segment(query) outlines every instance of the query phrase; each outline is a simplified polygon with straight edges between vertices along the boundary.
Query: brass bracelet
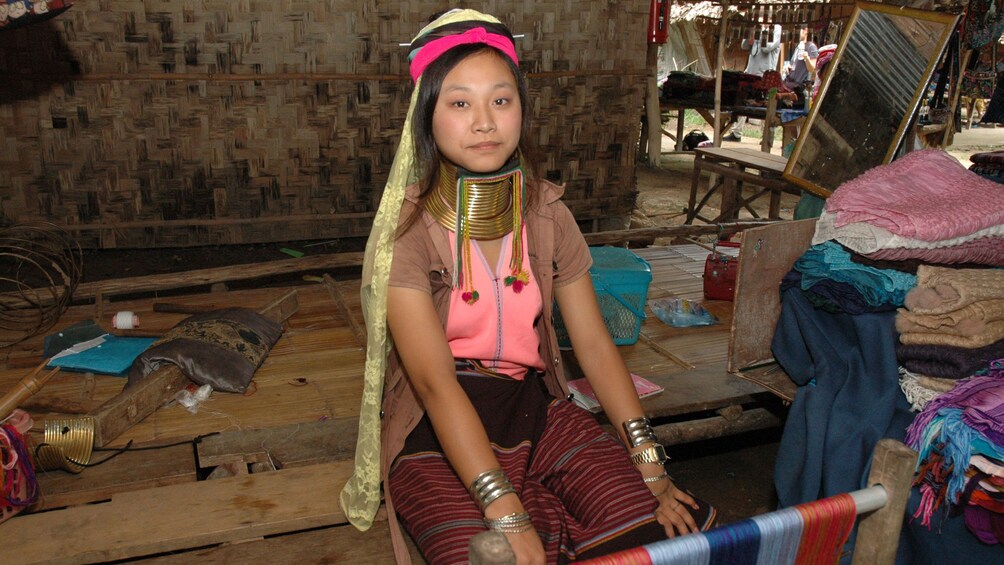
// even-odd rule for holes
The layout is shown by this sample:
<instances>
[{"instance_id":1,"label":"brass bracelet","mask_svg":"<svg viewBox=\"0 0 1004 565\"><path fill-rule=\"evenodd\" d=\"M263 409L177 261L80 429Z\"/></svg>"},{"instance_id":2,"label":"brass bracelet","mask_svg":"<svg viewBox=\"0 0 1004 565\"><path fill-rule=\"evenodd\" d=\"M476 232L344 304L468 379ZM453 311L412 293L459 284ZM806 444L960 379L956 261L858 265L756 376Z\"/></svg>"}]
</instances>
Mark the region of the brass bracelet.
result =
<instances>
[{"instance_id":1,"label":"brass bracelet","mask_svg":"<svg viewBox=\"0 0 1004 565\"><path fill-rule=\"evenodd\" d=\"M528 531L533 527L529 514L524 511L512 514L495 519L484 518L485 526L490 530L502 533L522 533Z\"/></svg>"},{"instance_id":2,"label":"brass bracelet","mask_svg":"<svg viewBox=\"0 0 1004 565\"><path fill-rule=\"evenodd\" d=\"M622 425L631 447L637 447L650 442L655 443L657 440L648 418L643 416L624 421Z\"/></svg>"},{"instance_id":3,"label":"brass bracelet","mask_svg":"<svg viewBox=\"0 0 1004 565\"><path fill-rule=\"evenodd\" d=\"M482 512L486 509L489 504L503 495L516 492L509 480L501 469L494 469L481 473L471 484L468 489Z\"/></svg>"}]
</instances>

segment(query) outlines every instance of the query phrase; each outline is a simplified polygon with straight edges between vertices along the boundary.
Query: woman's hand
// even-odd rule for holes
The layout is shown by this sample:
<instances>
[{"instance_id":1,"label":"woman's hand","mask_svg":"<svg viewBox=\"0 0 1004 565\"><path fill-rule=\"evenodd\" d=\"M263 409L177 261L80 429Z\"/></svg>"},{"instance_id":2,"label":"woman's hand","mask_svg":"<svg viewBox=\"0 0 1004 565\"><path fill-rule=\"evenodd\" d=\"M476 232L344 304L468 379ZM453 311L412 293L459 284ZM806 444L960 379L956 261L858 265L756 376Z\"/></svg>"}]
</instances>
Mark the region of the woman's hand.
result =
<instances>
[{"instance_id":1,"label":"woman's hand","mask_svg":"<svg viewBox=\"0 0 1004 565\"><path fill-rule=\"evenodd\" d=\"M531 529L521 533L510 533L504 534L507 540L512 548L516 558L517 565L544 565L546 562L544 549L540 538L535 529Z\"/></svg>"},{"instance_id":2,"label":"woman's hand","mask_svg":"<svg viewBox=\"0 0 1004 565\"><path fill-rule=\"evenodd\" d=\"M678 534L684 534L698 531L698 526L688 510L688 506L696 510L698 506L694 499L687 493L677 488L668 478L655 485L669 484L667 488L657 496L659 503L656 513L657 520L664 526L668 537L674 537ZM661 486L657 488L665 488Z\"/></svg>"}]
</instances>

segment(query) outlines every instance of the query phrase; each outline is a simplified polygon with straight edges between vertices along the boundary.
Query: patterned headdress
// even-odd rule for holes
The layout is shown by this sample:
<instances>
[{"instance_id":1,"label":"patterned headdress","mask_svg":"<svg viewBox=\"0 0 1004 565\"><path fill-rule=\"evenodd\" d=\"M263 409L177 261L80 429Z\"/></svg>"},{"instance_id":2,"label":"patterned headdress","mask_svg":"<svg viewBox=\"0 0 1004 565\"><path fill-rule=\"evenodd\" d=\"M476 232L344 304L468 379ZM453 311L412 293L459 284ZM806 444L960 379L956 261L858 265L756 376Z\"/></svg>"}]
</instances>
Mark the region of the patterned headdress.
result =
<instances>
[{"instance_id":1,"label":"patterned headdress","mask_svg":"<svg viewBox=\"0 0 1004 565\"><path fill-rule=\"evenodd\" d=\"M411 42L411 74L415 84L401 138L365 250L361 291L361 302L367 329L367 342L363 392L359 420L359 431L355 456L355 470L340 494L339 500L348 520L359 529L366 531L372 524L380 503L380 413L386 364L391 345L387 327L387 289L393 254L393 246L406 187L417 180L412 122L421 82L421 74L429 64L451 48L461 44L482 43L495 47L517 62L511 34L496 18L473 10L451 10L423 28Z\"/></svg>"}]
</instances>

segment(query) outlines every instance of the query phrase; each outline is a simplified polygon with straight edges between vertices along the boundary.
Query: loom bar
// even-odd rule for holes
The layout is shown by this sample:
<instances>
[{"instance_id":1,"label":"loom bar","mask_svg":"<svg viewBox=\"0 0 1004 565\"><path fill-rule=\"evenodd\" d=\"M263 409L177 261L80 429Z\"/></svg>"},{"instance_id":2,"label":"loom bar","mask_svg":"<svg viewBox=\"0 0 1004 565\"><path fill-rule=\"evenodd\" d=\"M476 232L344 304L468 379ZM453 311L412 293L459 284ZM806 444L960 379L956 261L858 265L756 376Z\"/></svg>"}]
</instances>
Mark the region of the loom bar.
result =
<instances>
[{"instance_id":1,"label":"loom bar","mask_svg":"<svg viewBox=\"0 0 1004 565\"><path fill-rule=\"evenodd\" d=\"M888 494L883 486L879 485L874 486L848 493L854 500L857 514L862 514L883 508L888 503Z\"/></svg>"}]
</instances>

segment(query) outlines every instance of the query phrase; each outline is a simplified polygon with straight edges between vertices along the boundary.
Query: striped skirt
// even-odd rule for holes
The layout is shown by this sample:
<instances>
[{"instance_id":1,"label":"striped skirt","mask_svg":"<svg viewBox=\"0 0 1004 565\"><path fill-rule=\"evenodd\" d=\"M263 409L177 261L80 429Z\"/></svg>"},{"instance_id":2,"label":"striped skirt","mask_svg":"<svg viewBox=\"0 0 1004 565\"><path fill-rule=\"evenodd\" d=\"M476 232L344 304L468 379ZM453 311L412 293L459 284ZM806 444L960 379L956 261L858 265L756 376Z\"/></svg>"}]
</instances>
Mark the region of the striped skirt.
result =
<instances>
[{"instance_id":1,"label":"striped skirt","mask_svg":"<svg viewBox=\"0 0 1004 565\"><path fill-rule=\"evenodd\" d=\"M484 424L497 459L511 481L542 540L549 563L561 563L597 556L666 538L664 529L653 516L657 503L618 440L601 429L591 414L569 401L555 399L546 393L541 378L531 373L522 382L458 363L458 380L467 393ZM431 564L467 562L469 538L486 530L480 510L444 456L427 416L409 437L403 451L390 470L388 486L401 522Z\"/></svg>"}]
</instances>

